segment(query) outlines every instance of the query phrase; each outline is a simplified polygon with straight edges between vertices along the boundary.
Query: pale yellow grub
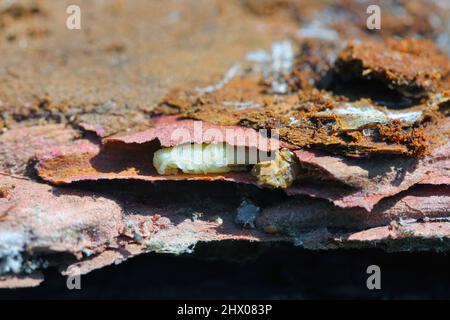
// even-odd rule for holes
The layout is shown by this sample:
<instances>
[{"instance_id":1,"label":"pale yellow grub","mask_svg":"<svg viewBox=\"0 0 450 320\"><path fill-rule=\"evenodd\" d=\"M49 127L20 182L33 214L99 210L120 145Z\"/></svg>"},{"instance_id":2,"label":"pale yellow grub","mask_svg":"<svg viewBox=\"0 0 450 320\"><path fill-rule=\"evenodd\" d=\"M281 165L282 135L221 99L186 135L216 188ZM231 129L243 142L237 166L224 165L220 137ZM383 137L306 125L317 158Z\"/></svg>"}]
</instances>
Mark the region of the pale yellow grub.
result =
<instances>
[{"instance_id":1,"label":"pale yellow grub","mask_svg":"<svg viewBox=\"0 0 450 320\"><path fill-rule=\"evenodd\" d=\"M164 148L157 151L154 155L153 160L153 164L155 168L160 175L175 175L180 173L191 174L201 174L224 173L234 171L242 171L249 167L247 163L236 163L236 159L239 158L232 154L233 147L226 144L185 144L169 148ZM295 180L299 171L299 165L293 153L286 149L275 151L275 155L272 160L260 162L254 165L251 172L257 179L258 184L276 188L288 188ZM243 158L248 158L248 150Z\"/></svg>"},{"instance_id":2,"label":"pale yellow grub","mask_svg":"<svg viewBox=\"0 0 450 320\"><path fill-rule=\"evenodd\" d=\"M227 158L227 148L225 144L184 144L177 146L158 150L154 155L153 160L153 164L155 168L160 175L173 175L181 172L189 174L225 173L239 169L231 163Z\"/></svg>"}]
</instances>

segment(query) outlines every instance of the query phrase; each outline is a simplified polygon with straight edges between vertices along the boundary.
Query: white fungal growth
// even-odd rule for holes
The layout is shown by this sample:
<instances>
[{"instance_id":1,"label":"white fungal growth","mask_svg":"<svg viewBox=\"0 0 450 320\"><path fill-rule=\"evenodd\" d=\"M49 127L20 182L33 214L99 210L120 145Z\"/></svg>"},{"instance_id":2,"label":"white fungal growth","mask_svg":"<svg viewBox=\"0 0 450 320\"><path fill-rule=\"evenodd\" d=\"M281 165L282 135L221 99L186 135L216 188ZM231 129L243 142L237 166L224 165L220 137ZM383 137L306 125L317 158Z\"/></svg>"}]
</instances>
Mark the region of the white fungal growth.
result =
<instances>
[{"instance_id":1,"label":"white fungal growth","mask_svg":"<svg viewBox=\"0 0 450 320\"><path fill-rule=\"evenodd\" d=\"M321 112L318 114L332 114L339 115L340 117L341 126L346 129L357 129L365 125L375 123L386 124L393 120L399 120L408 124L412 124L418 120L419 120L422 115L422 111L394 111L379 109L369 105L358 106L350 103L345 103L343 107L327 111Z\"/></svg>"},{"instance_id":2,"label":"white fungal growth","mask_svg":"<svg viewBox=\"0 0 450 320\"><path fill-rule=\"evenodd\" d=\"M211 93L221 89L237 75L240 69L240 65L238 64L234 64L228 71L225 75L222 80L217 83L203 88L197 89L196 90L199 95L202 95L206 93Z\"/></svg>"},{"instance_id":3,"label":"white fungal growth","mask_svg":"<svg viewBox=\"0 0 450 320\"><path fill-rule=\"evenodd\" d=\"M267 52L261 49L259 50L247 53L246 56L246 60L253 62L255 62L261 64L267 63L271 61L271 57L270 53Z\"/></svg>"},{"instance_id":4,"label":"white fungal growth","mask_svg":"<svg viewBox=\"0 0 450 320\"><path fill-rule=\"evenodd\" d=\"M307 38L320 39L330 41L338 41L340 37L338 33L334 30L326 26L319 22L314 22L310 24L305 26L298 30L299 31L295 34L300 38Z\"/></svg>"},{"instance_id":5,"label":"white fungal growth","mask_svg":"<svg viewBox=\"0 0 450 320\"><path fill-rule=\"evenodd\" d=\"M290 72L292 68L294 57L294 53L292 45L290 41L283 41L281 42L277 42L272 45L272 54L271 58L272 62L272 71L275 73L281 73Z\"/></svg>"},{"instance_id":6,"label":"white fungal growth","mask_svg":"<svg viewBox=\"0 0 450 320\"><path fill-rule=\"evenodd\" d=\"M421 111L407 112L393 112L390 111L386 112L386 114L389 119L395 119L400 120L407 123L413 123L419 119L422 115L423 112Z\"/></svg>"},{"instance_id":7,"label":"white fungal growth","mask_svg":"<svg viewBox=\"0 0 450 320\"><path fill-rule=\"evenodd\" d=\"M239 208L237 209L237 213L235 218L235 222L245 228L254 229L256 226L256 219L259 214L261 210L260 208L256 206L252 203L250 201L244 200L241 204Z\"/></svg>"},{"instance_id":8,"label":"white fungal growth","mask_svg":"<svg viewBox=\"0 0 450 320\"><path fill-rule=\"evenodd\" d=\"M287 40L273 43L271 53L266 52L262 50L251 52L246 55L246 60L258 63L261 67L264 78L273 80L271 84L273 93L284 94L288 93L288 86L283 77L291 72L295 55L291 42Z\"/></svg>"},{"instance_id":9,"label":"white fungal growth","mask_svg":"<svg viewBox=\"0 0 450 320\"><path fill-rule=\"evenodd\" d=\"M9 273L20 273L22 270L22 266L23 260L21 254L25 245L25 238L23 234L15 232L5 231L0 231L0 274Z\"/></svg>"},{"instance_id":10,"label":"white fungal growth","mask_svg":"<svg viewBox=\"0 0 450 320\"><path fill-rule=\"evenodd\" d=\"M275 93L284 94L288 93L288 86L283 76L291 72L292 67L294 59L294 53L293 48L291 42L287 41L283 41L272 45L272 74L273 78L272 83L272 91Z\"/></svg>"},{"instance_id":11,"label":"white fungal growth","mask_svg":"<svg viewBox=\"0 0 450 320\"><path fill-rule=\"evenodd\" d=\"M231 107L235 110L255 109L259 109L263 107L262 106L261 104L258 104L252 101L225 101L222 103L224 106Z\"/></svg>"}]
</instances>

